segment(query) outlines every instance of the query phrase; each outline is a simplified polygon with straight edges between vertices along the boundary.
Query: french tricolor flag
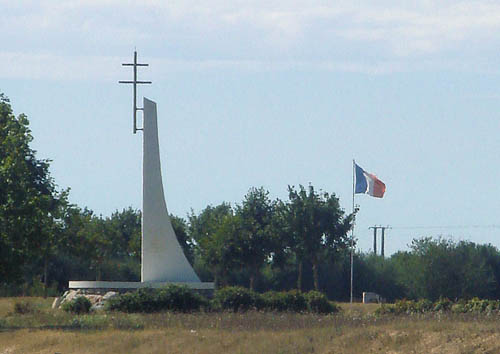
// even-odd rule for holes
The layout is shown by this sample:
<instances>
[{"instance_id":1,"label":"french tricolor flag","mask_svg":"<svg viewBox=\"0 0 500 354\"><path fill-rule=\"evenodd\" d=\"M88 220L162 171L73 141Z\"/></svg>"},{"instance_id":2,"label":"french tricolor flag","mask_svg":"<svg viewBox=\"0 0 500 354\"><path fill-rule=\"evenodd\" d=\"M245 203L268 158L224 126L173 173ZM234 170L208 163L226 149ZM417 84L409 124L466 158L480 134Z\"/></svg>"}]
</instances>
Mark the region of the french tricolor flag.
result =
<instances>
[{"instance_id":1,"label":"french tricolor flag","mask_svg":"<svg viewBox=\"0 0 500 354\"><path fill-rule=\"evenodd\" d=\"M385 184L376 177L376 176L365 171L359 166L354 162L355 168L355 193L362 193L367 194L374 197L382 198L386 190Z\"/></svg>"}]
</instances>

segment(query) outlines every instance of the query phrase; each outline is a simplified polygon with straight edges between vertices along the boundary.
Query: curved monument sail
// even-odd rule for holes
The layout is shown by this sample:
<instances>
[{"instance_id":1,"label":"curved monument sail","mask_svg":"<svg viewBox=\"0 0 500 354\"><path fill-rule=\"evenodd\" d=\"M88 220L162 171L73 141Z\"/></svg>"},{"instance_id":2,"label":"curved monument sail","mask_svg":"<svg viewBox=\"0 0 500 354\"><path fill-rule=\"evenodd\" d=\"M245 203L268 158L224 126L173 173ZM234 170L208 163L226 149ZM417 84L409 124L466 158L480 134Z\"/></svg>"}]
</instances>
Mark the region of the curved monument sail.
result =
<instances>
[{"instance_id":1,"label":"curved monument sail","mask_svg":"<svg viewBox=\"0 0 500 354\"><path fill-rule=\"evenodd\" d=\"M167 209L162 181L159 148L156 102L144 98L143 105L144 112L143 119L143 199L142 222L142 259L141 282L201 282L188 261L175 235Z\"/></svg>"}]
</instances>

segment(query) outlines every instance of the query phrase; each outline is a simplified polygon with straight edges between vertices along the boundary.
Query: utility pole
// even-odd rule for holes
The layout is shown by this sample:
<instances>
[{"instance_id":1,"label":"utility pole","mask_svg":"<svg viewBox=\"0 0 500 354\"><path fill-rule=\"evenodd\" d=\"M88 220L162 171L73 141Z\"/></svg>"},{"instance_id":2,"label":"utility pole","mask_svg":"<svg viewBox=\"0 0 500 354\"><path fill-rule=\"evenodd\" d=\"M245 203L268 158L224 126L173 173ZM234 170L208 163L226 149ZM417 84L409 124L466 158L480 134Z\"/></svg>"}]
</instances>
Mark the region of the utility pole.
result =
<instances>
[{"instance_id":1,"label":"utility pole","mask_svg":"<svg viewBox=\"0 0 500 354\"><path fill-rule=\"evenodd\" d=\"M141 63L137 63L137 51L134 51L134 63L123 63L122 66L133 66L133 81L119 81L119 83L126 84L133 84L133 132L135 135L137 130L142 130L142 128L137 128L137 110L143 110L143 108L138 108L136 100L137 96L137 84L151 84L151 81L137 81L137 66L149 66L149 64Z\"/></svg>"},{"instance_id":2,"label":"utility pole","mask_svg":"<svg viewBox=\"0 0 500 354\"><path fill-rule=\"evenodd\" d=\"M375 256L377 253L377 239L376 241L377 235L377 231L379 228L382 232L381 241L381 256L384 257L385 255L385 230L387 229L391 229L391 227L389 226L378 226L374 225L376 226L369 227L369 229L373 229L374 232L373 237L373 249Z\"/></svg>"},{"instance_id":3,"label":"utility pole","mask_svg":"<svg viewBox=\"0 0 500 354\"><path fill-rule=\"evenodd\" d=\"M373 251L376 256L377 252L377 231L379 227L377 226L372 226L374 227L369 227L369 229L373 229L374 232L373 237Z\"/></svg>"}]
</instances>

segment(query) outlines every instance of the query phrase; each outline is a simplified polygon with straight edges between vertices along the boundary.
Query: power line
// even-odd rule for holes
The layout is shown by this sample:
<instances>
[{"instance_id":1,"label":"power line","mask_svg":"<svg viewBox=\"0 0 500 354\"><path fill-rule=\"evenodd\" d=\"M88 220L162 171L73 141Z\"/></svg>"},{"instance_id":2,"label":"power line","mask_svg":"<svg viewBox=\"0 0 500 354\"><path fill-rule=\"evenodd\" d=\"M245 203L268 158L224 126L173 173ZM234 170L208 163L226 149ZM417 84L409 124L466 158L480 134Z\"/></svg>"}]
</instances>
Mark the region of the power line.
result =
<instances>
[{"instance_id":1,"label":"power line","mask_svg":"<svg viewBox=\"0 0 500 354\"><path fill-rule=\"evenodd\" d=\"M500 225L496 224L492 224L488 225L459 225L437 226L439 225L431 226L395 226L391 228L395 229L469 229L473 228L480 229L500 229Z\"/></svg>"}]
</instances>

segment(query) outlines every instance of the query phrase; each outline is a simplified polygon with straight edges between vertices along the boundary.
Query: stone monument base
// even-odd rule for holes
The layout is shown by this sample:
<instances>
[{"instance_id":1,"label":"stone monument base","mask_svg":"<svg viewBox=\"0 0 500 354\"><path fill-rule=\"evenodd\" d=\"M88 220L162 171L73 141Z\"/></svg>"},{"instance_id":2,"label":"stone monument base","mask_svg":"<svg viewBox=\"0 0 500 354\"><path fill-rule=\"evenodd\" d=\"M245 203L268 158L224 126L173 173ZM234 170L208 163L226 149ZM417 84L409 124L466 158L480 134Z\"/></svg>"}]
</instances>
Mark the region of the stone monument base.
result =
<instances>
[{"instance_id":1,"label":"stone monument base","mask_svg":"<svg viewBox=\"0 0 500 354\"><path fill-rule=\"evenodd\" d=\"M171 284L176 285L183 285L201 294L209 297L213 294L214 288L214 282L133 282L111 281L69 281L69 289L72 290L80 289L83 294L104 294L110 291L113 291L122 293L136 290L140 288L161 288Z\"/></svg>"}]
</instances>

